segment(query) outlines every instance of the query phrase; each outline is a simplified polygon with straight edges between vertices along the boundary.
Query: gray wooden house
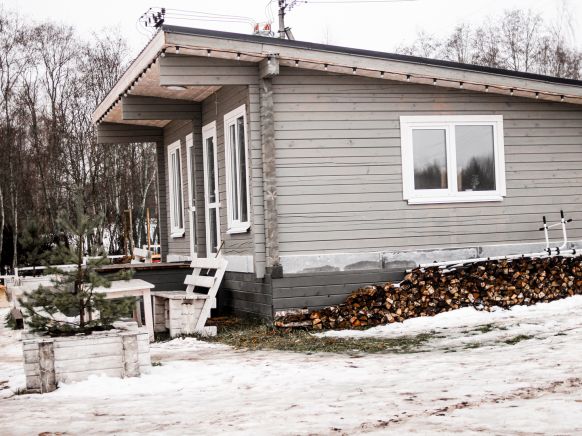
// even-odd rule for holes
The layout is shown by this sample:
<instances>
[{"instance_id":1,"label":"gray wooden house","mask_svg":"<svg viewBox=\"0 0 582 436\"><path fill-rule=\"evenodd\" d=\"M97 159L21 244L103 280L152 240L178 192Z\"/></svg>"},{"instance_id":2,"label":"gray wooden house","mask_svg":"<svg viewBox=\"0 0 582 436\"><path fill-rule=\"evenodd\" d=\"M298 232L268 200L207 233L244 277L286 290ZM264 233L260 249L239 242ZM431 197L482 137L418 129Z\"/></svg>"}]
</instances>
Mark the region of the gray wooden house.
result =
<instances>
[{"instance_id":1,"label":"gray wooden house","mask_svg":"<svg viewBox=\"0 0 582 436\"><path fill-rule=\"evenodd\" d=\"M543 238L538 230L542 215L557 216L562 207L574 220L568 234L575 245L582 237L582 81L577 81L413 57L295 41L164 25L138 56L93 114L101 143L155 142L157 146L161 211L163 262L184 262L193 257L214 256L219 248L230 264L219 297L219 305L240 312L272 316L274 312L288 308L317 307L342 301L348 293L359 285L399 278L407 267L426 262L538 251Z\"/></svg>"}]
</instances>

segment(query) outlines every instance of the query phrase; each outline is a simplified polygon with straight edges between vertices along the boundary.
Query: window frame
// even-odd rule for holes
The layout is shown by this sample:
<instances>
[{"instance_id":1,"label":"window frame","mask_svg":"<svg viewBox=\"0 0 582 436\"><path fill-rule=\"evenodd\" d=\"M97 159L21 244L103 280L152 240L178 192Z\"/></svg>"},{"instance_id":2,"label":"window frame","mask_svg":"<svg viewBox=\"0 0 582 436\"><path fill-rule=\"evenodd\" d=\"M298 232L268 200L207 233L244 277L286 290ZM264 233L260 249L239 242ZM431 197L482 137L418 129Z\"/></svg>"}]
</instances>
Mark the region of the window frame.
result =
<instances>
[{"instance_id":1,"label":"window frame","mask_svg":"<svg viewBox=\"0 0 582 436\"><path fill-rule=\"evenodd\" d=\"M190 244L191 258L198 258L197 222L196 197L197 192L196 191L195 171L196 171L194 159L195 159L195 155L193 133L191 133L186 136L186 151L188 174L188 208L189 228Z\"/></svg>"},{"instance_id":2,"label":"window frame","mask_svg":"<svg viewBox=\"0 0 582 436\"><path fill-rule=\"evenodd\" d=\"M220 200L219 179L218 156L217 134L216 127L216 120L202 127L203 166L204 188L205 214L205 232L207 256L210 257L215 254L212 249L211 243L212 239L210 224L210 214L214 213L216 218L217 234L216 233L217 245L216 250L218 251L222 243L221 233L220 212L221 205ZM214 180L210 180L208 172L208 162L211 158L214 166ZM213 151L212 156L209 156L207 141L208 138L213 138ZM215 201L211 203L209 194L212 187L215 192Z\"/></svg>"},{"instance_id":3,"label":"window frame","mask_svg":"<svg viewBox=\"0 0 582 436\"><path fill-rule=\"evenodd\" d=\"M438 115L434 116L400 116L403 197L410 204L428 204L474 202L487 202L502 201L506 194L503 121L503 115ZM458 191L455 127L460 125L477 126L493 126L493 144L495 168L495 190L485 191ZM412 132L416 129L444 129L446 139L447 189L414 189L414 169Z\"/></svg>"},{"instance_id":4,"label":"window frame","mask_svg":"<svg viewBox=\"0 0 582 436\"><path fill-rule=\"evenodd\" d=\"M249 175L248 128L246 110L246 106L244 104L224 115L224 140L226 177L227 219L227 234L244 233L248 231L250 227L250 219L251 211L250 206ZM232 189L233 163L235 166L235 176L238 184L240 181L240 175L238 172L240 169L239 162L240 156L236 155L232 156L230 140L230 127L235 124L240 117L243 117L245 160L245 177L247 217L247 221L241 221L240 217L242 213L242 202L240 198L241 189L239 184L238 190L239 194L239 200L235 206L234 202ZM234 219L234 212L236 206L239 215L239 219ZM232 162L234 158L237 162ZM240 149L237 145L236 150Z\"/></svg>"},{"instance_id":5,"label":"window frame","mask_svg":"<svg viewBox=\"0 0 582 436\"><path fill-rule=\"evenodd\" d=\"M185 233L185 224L183 193L183 167L181 159L181 142L178 140L168 146L167 157L168 161L167 163L168 173L169 195L170 223L170 238L177 238L184 237ZM175 215L174 208L175 210L174 184L175 180L174 179L175 175L172 169L172 155L177 152L177 161L180 168L179 173L180 199L181 203L181 227L174 226L175 219Z\"/></svg>"}]
</instances>

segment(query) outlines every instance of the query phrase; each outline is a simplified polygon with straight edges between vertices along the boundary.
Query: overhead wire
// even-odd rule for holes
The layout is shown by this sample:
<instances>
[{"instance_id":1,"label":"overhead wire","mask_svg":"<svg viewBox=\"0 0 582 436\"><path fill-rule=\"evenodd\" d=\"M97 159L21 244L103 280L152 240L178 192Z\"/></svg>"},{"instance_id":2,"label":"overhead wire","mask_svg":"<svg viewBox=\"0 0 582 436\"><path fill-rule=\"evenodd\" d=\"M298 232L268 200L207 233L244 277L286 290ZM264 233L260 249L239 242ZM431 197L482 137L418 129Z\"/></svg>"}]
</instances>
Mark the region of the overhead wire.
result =
<instances>
[{"instance_id":1,"label":"overhead wire","mask_svg":"<svg viewBox=\"0 0 582 436\"><path fill-rule=\"evenodd\" d=\"M275 1L273 0L269 0L266 5L265 8L265 13L267 21L272 23L273 21L274 23L274 16L273 11L271 7L271 4Z\"/></svg>"},{"instance_id":2,"label":"overhead wire","mask_svg":"<svg viewBox=\"0 0 582 436\"><path fill-rule=\"evenodd\" d=\"M198 15L218 17L231 18L235 18L253 21L250 17L245 16L228 14L214 13L199 11L186 10L180 9L166 8L166 16L169 12L178 14L189 15Z\"/></svg>"},{"instance_id":3,"label":"overhead wire","mask_svg":"<svg viewBox=\"0 0 582 436\"><path fill-rule=\"evenodd\" d=\"M419 0L326 0L303 0L299 3L316 4L349 4L372 3L387 3L408 2L415 2Z\"/></svg>"}]
</instances>

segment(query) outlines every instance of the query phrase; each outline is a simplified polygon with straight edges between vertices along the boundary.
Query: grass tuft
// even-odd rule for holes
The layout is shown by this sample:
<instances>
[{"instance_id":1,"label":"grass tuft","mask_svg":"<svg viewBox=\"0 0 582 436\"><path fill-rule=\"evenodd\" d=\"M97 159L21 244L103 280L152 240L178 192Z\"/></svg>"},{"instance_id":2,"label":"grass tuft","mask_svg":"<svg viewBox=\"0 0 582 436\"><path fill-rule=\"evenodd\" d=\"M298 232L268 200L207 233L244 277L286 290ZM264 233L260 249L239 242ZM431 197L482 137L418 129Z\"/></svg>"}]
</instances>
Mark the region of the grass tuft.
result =
<instances>
[{"instance_id":1,"label":"grass tuft","mask_svg":"<svg viewBox=\"0 0 582 436\"><path fill-rule=\"evenodd\" d=\"M509 345L514 345L522 341L531 339L534 337L530 335L519 335L512 338L505 340L504 342Z\"/></svg>"},{"instance_id":2,"label":"grass tuft","mask_svg":"<svg viewBox=\"0 0 582 436\"><path fill-rule=\"evenodd\" d=\"M343 338L319 337L305 330L280 330L256 320L239 320L238 322L219 327L217 337L198 337L202 340L228 345L238 349L257 350L274 350L307 353L315 353L320 352L349 354L360 353L408 353L421 352L420 347L426 343L433 335L425 334L395 338Z\"/></svg>"}]
</instances>

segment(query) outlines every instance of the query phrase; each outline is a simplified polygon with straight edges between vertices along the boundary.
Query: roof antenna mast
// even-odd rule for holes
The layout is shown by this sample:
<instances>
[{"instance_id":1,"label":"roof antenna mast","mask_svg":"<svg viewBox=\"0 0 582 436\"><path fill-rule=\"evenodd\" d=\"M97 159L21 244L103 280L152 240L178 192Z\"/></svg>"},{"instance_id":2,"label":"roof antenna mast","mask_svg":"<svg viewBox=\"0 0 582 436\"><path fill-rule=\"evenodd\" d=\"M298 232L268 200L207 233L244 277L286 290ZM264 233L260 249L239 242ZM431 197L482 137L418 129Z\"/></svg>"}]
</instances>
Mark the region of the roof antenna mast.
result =
<instances>
[{"instance_id":1,"label":"roof antenna mast","mask_svg":"<svg viewBox=\"0 0 582 436\"><path fill-rule=\"evenodd\" d=\"M292 32L290 27L285 27L284 18L285 20L286 10L291 10L299 0L290 0L292 1L284 0L278 0L278 6L279 28L278 32L279 34L279 38L284 39L295 40Z\"/></svg>"}]
</instances>

